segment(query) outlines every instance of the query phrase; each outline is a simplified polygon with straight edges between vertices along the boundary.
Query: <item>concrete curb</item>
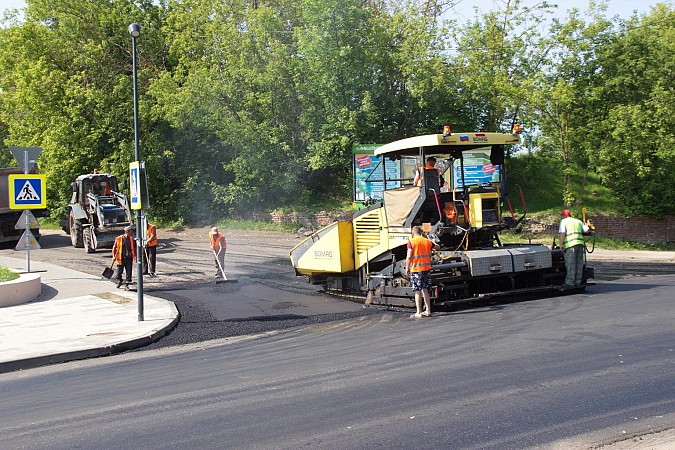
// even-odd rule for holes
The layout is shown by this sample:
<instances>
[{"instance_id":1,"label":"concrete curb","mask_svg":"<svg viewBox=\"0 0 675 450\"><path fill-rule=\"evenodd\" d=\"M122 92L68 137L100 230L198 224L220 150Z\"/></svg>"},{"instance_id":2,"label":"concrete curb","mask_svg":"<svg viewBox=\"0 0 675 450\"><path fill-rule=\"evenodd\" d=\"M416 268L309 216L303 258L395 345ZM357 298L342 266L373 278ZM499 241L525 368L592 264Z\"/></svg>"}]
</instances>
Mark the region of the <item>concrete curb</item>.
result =
<instances>
[{"instance_id":1,"label":"concrete curb","mask_svg":"<svg viewBox=\"0 0 675 450\"><path fill-rule=\"evenodd\" d=\"M39 274L35 273L19 274L19 278L17 279L0 283L0 307L4 307L17 305L29 302L40 296L42 291L41 284L41 278Z\"/></svg>"},{"instance_id":2,"label":"concrete curb","mask_svg":"<svg viewBox=\"0 0 675 450\"><path fill-rule=\"evenodd\" d=\"M171 308L173 319L169 322L146 334L128 339L123 338L117 343L100 347L94 347L62 352L53 354L43 355L10 361L0 362L0 373L29 369L41 366L104 356L108 356L144 346L157 340L169 333L175 327L179 320L180 314L173 302L163 300Z\"/></svg>"}]
</instances>

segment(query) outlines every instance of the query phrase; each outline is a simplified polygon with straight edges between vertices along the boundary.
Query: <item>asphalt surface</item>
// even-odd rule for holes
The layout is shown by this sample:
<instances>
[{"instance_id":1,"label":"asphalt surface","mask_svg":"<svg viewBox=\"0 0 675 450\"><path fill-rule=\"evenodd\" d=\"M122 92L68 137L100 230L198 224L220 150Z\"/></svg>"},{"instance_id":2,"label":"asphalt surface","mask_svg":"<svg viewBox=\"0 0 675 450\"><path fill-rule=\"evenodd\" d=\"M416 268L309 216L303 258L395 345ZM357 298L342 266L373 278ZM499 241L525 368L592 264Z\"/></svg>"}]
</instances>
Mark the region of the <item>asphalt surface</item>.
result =
<instances>
[{"instance_id":1,"label":"asphalt surface","mask_svg":"<svg viewBox=\"0 0 675 450\"><path fill-rule=\"evenodd\" d=\"M365 308L361 303L344 300L317 292L311 296L304 291L294 291L292 286L285 285L270 287L270 280L251 279L247 277L231 278L231 282L219 284L212 282L199 283L174 291L154 291L153 295L172 301L180 312L181 316L175 328L163 338L138 350L144 350L161 348L193 343L214 339L253 334L292 328L300 326L344 320L379 313L376 308Z\"/></svg>"},{"instance_id":2,"label":"asphalt surface","mask_svg":"<svg viewBox=\"0 0 675 450\"><path fill-rule=\"evenodd\" d=\"M245 448L273 449L322 448L361 448L574 449L603 448L621 440L661 434L675 419L675 385L672 381L674 314L672 299L675 277L659 276L598 283L586 292L516 303L483 306L415 321L403 313L390 312L349 320L155 350L130 353L105 358L0 375L0 447L25 448Z\"/></svg>"},{"instance_id":3,"label":"asphalt surface","mask_svg":"<svg viewBox=\"0 0 675 450\"><path fill-rule=\"evenodd\" d=\"M216 284L214 279L215 269L208 242L209 227L171 230L159 229L157 278L144 277L144 294L173 302L181 315L177 325L168 335L144 348L158 348L192 343L213 339L284 329L316 323L323 323L377 313L361 304L321 294L320 287L308 284L304 278L295 276L289 260L289 251L302 237L285 233L223 230L229 243L224 266L229 282ZM102 249L91 255L71 246L69 236L59 230L42 230L41 249L30 252L32 261L48 263L88 274L99 279L103 269L110 264L110 249ZM20 267L24 267L25 254L7 247L0 250L0 256L15 258ZM135 264L132 278L137 279Z\"/></svg>"},{"instance_id":4,"label":"asphalt surface","mask_svg":"<svg viewBox=\"0 0 675 450\"><path fill-rule=\"evenodd\" d=\"M287 259L287 251L291 248L283 240L274 242L274 245L258 246L257 251L250 251L247 246L247 236L242 237L239 241L240 236L233 237L230 241L232 245L228 255L230 282L217 284L209 276L207 272L211 271L209 258L204 258L204 251L195 244L195 239L185 239L189 248L185 248L185 253L181 249L181 240L175 236L169 239L169 244L160 249L160 263L158 267L160 275L157 279L148 280L147 289L148 295L173 300L181 311L181 321L171 333L153 344L143 347L144 352L132 353L143 361L146 357L155 360L158 356L162 359L175 352L176 355L190 353L195 349L190 346L198 346L198 359L202 361L213 359L217 361L223 360L219 354L223 349L218 349L214 355L203 352L214 346L227 345L241 345L246 352L251 352L253 348L247 347L247 343L252 339L257 342L261 339L279 339L290 343L292 347L281 350L274 350L272 354L260 354L259 358L271 358L271 366L269 370L273 371L285 366L287 361L289 370L292 364L296 364L296 371L301 371L302 364L306 364L313 368L317 364L321 367L325 367L329 372L338 374L343 373L343 369L349 367L357 367L363 362L362 357L366 357L366 360L372 359L373 364L377 363L384 374L390 374L392 367L387 363L387 359L394 358L394 353L382 360L383 355L388 354L390 350L380 348L380 344L387 342L400 350L404 346L408 346L411 342L418 343L430 338L441 345L447 345L451 347L464 348L464 342L470 343L473 350L472 356L476 357L480 367L466 368L457 372L454 364L445 368L439 365L432 365L428 368L424 360L417 357L415 353L411 353L407 350L402 353L403 360L410 359L407 363L396 371L409 366L413 372L417 371L421 379L429 379L429 383L434 384L430 391L437 391L437 386L446 383L434 372L445 373L444 379L459 380L469 374L480 380L476 375L480 373L496 373L507 369L511 372L518 374L518 367L529 364L528 360L521 360L521 362L510 368L497 367L493 368L488 367L489 361L485 361L483 357L487 354L492 356L492 350L488 350L495 344L486 344L494 338L497 342L506 336L494 336L499 328L494 328L495 323L490 327L490 331L477 331L480 338L457 335L454 328L456 324L451 327L450 334L445 336L438 330L421 331L417 329L409 329L407 325L402 330L398 330L400 324L408 324L412 322L407 319L408 314L369 309L364 309L360 304L322 295L317 292L317 288L292 277L292 271L289 270L290 266ZM672 387L672 383L668 383L668 376L665 380L665 386L659 371L642 374L641 361L634 368L640 373L630 376L636 379L641 387L637 392L641 394L642 403L646 402L651 404L650 408L640 410L640 416L634 419L640 423L640 427L627 427L636 437L631 440L635 442L643 436L656 437L656 442L645 439L655 448L669 448L667 447L658 447L668 443L672 434L668 427L664 427L663 420L658 420L658 415L654 415L648 412L658 406L657 404L666 405L666 413L670 407L673 396L668 386ZM513 320L511 315L501 316L500 310L507 312L521 305L528 309L532 307L537 315L529 316L530 323L520 321L512 331L516 331L515 336L521 336L527 330L530 325L534 327L532 332L536 335L543 329L554 330L556 325L541 323L538 315L543 314L543 319L548 320L549 315L546 311L547 307L542 310L542 302L555 310L559 309L561 304L570 305L583 304L589 301L583 299L597 294L592 293L599 287L590 287L591 291L579 297L577 293L572 296L556 297L545 299L540 299L522 303L510 304L506 302L491 304L474 304L468 307L444 313L439 311L438 317L430 320L437 321L454 317L483 317L475 312L487 313L487 317L494 316L507 319L509 323ZM602 343L603 339L607 339L615 345L624 345L628 341L640 343L641 348L650 350L641 358L656 358L657 364L661 364L662 356L659 356L658 349L663 348L665 342L653 336L644 336L637 339L631 338L627 341L619 336L608 332L605 338L599 331L598 323L587 323L588 320L593 320L594 316L587 311L583 311L585 315L574 319L567 325L575 338L565 337L562 342L572 347L579 345L587 345L587 341L596 341ZM653 295L649 294L651 288L646 290L642 287L635 287L649 282L640 281L640 274L652 272L657 269L667 271L672 270L672 255L666 252L653 257L650 252L646 262L652 267L645 266L645 255L639 255L630 267L630 275L639 275L632 278L636 280L623 283L616 283L607 285L601 284L603 295L621 295L626 291L630 297L631 302L635 302L633 297L643 297L637 300L641 302L653 301ZM49 238L43 239L47 252L40 251L32 253L34 258L44 258L58 263L62 257L64 262L68 262L78 267L86 267L89 272L97 273L108 256L103 252L93 255L86 255L81 258L74 252L82 252L78 249L62 248L57 245L50 244L62 242L64 237L54 234L52 243ZM555 441L557 446L549 448L574 448L568 437L561 440L552 440L556 432L548 432L535 439L519 437L511 437L505 441L503 437L490 440L480 445L487 445L480 448L517 448L510 445L531 445L539 439L552 445ZM326 355L330 355L330 364L325 361L308 362L303 363L301 353L296 353L296 349L302 352L320 342L326 342L322 339L317 341L316 337L329 334L334 330L350 331L346 336L342 334L332 336L337 340L337 348L322 348L317 350L317 356L322 355L325 359ZM435 448L442 443L453 442L463 442L471 448L469 444L475 440L475 435L466 441L456 440L451 439L446 433L428 439L429 445L421 445L416 441L409 441L397 434L396 441L385 441L393 448L406 448L408 444L420 447ZM297 441L296 437L290 440L274 441L275 446L266 441L257 441L261 448L295 448L295 445L312 445L318 448L326 447L326 442L334 442L332 432L330 436L326 436L328 440L310 441ZM617 326L619 330L647 326L654 326L653 319L669 321L668 314L672 313L672 309L661 309L660 314L649 314L639 322L630 324L632 319L625 318L621 323L613 324L610 328ZM611 279L616 279L617 270L621 270L622 264L631 259L621 254L605 253L605 259L598 264L612 270L605 278L604 270L600 272L598 278ZM605 397L609 396L612 400L602 407L609 407L614 410L626 410L627 403L636 403L638 398L633 395L621 394L617 396L611 393L611 388L607 387L601 394ZM402 392L410 382L406 381L401 385L396 385L385 382L386 388L382 388L382 383L378 382L371 384L364 380L364 386L368 385L377 394L381 395L387 392ZM295 417L295 408L307 408L318 416L322 413L303 401L299 404L292 402L292 406L289 410L279 409L275 406L271 406L270 414L280 414ZM345 400L357 404L363 404L365 409L367 404L362 402L378 403L378 397L367 400L368 396L364 390L355 396L349 394L340 401L341 405ZM556 357L574 366L587 364L594 358L584 356L583 361L575 361L576 356L568 353L558 353ZM67 424L70 420L66 420L63 425L64 431L60 431L62 443L70 442L65 446L78 445L76 441L72 441L73 429ZM78 292L82 291L85 277L73 275L65 278L70 280L71 288ZM509 347L505 341L496 346L503 349L505 355L512 354L515 350L519 355L523 350L522 346ZM347 379L341 379L342 375L334 381L327 381L331 383L336 382L340 385L347 385L360 377L355 373L349 374ZM0 250L0 257L5 256L12 259L14 263L19 264L22 260L22 255L12 251L9 255ZM591 429L602 428L604 419L594 419L590 423L580 422ZM296 343L292 342L298 332L311 334L309 341ZM59 289L50 286L47 290L50 297L42 300L58 300ZM440 348L432 348L426 349L420 345L418 351L422 354L426 353L436 355L443 352ZM352 349L344 356L350 359L340 362L338 357L344 344ZM156 378L155 370L169 371L173 375L173 368L164 367L151 369L143 369L135 367L142 372L149 370L155 375L148 375ZM162 438L155 442L161 442L168 447L175 446L176 442L182 442L180 437L176 437L175 442ZM619 379L613 380L618 393L626 390L620 375ZM374 443L367 438L361 438L353 443L358 446L368 446ZM599 435L595 434L584 437L581 442L598 442ZM379 336L370 333L377 329L376 325L384 324L383 335ZM360 329L366 328L367 336L354 336L351 331ZM134 315L133 308L129 304L134 294L127 294L127 301L125 307ZM233 371L232 376L246 378L246 371L242 366L236 375ZM406 343L397 343L398 339L393 337L391 333L403 333L402 337ZM227 367L238 368L239 360L226 361ZM220 373L225 369L221 366L215 366L211 369L204 369L215 373ZM281 429L290 426L281 424L282 428L269 428L268 433L274 429L273 433L283 434ZM19 406L24 400L12 400L8 398L3 404L12 405L14 401ZM234 428L246 429L246 421L242 419ZM518 408L531 408L531 405L509 405L507 409ZM381 379L380 372L373 372L368 377L377 380ZM281 389L295 392L296 385L294 381L292 385ZM254 360L247 360L246 367L254 370ZM666 326L665 335L672 337L673 329ZM188 381L192 379L191 372L186 372L180 376L185 377ZM106 448L105 440L97 441L97 447ZM660 424L654 425L644 421L650 417ZM139 395L130 387L129 392L129 398ZM422 397L430 404L434 404L435 400L423 395ZM325 388L321 387L319 391L311 395L320 397ZM186 384L186 389L209 389L193 385L189 388ZM226 338L223 339L200 344L202 342L214 338ZM180 266L180 270L176 270L177 264L184 259L184 266ZM213 430L208 431L214 436L224 436ZM613 305L610 310L613 317L617 313ZM553 364L554 371L560 371L561 366ZM54 369L58 371L63 370L69 371L71 366L64 366L63 369ZM479 403L492 401L489 397L478 401ZM114 448L112 442L118 442L119 436L110 442L110 448ZM242 437L240 443L250 442L247 437ZM564 312L572 314L578 308L576 307ZM128 353L124 358L131 358L131 360L138 360ZM471 325L479 328L483 320ZM114 365L119 359L110 359L109 362ZM98 390L93 385L88 390L92 392ZM193 370L197 366L193 365L188 369L189 365L184 370ZM572 435L578 436L581 430L577 429ZM312 422L313 418L303 417L305 421ZM542 379L538 383L557 383L552 381L547 382ZM151 386L146 386L146 392L152 392ZM81 436L81 442L87 442L87 437ZM666 414L659 417L666 417L670 421L671 415ZM278 361L275 356L278 352L282 360ZM578 332L579 327L588 329L582 332ZM424 414L436 415L436 413L428 411ZM415 429L410 429L410 434L415 435ZM448 396L443 402L452 402ZM148 448L153 448L153 444L147 442ZM513 378L509 383L514 384L517 378ZM569 384L565 381L562 385L569 388ZM163 418L162 421L169 423L169 418ZM110 283L106 281L106 289L110 288ZM249 337L233 337L239 335L249 335ZM553 363L542 361L542 364L550 365ZM24 393L25 398L30 398L29 393ZM78 412L72 411L73 417L77 416ZM0 388L0 392L8 392L4 388ZM640 308L640 314L644 314L645 310ZM426 438L431 430L424 432ZM237 438L232 437L232 442L237 442ZM263 385L255 389L266 389ZM134 378L135 375L129 374L128 378ZM94 277L100 283L100 276ZM487 435L496 436L493 431ZM410 332L414 333L410 337L406 334ZM590 352L589 348L585 348L584 352ZM424 376L424 372L429 373L429 377ZM208 442L214 443L208 438L204 438ZM152 423L148 422L146 426L151 427ZM125 404L123 399L118 399L121 403ZM381 414L380 410L372 414ZM362 354L358 353L357 349L361 349ZM283 443L279 446L275 445L279 442ZM634 448L639 448L638 442ZM541 341L539 340L537 345L541 345ZM424 382L420 385L424 389ZM43 402L50 402L46 398ZM471 403L476 401L465 400ZM553 405L551 410L556 411ZM154 413L148 412L151 417ZM392 422L396 423L395 416ZM410 347L415 349L415 344ZM328 380L333 380L332 375ZM351 442L348 437L346 442ZM169 266L172 270L166 270ZM100 302L100 296L96 301ZM166 353L169 349L172 353ZM86 401L82 406L86 407ZM98 422L92 418L92 422ZM46 445L48 441L42 441ZM671 304L665 303L666 307ZM79 367L76 363L74 368ZM646 271L641 269L647 267ZM508 331L507 336L512 333ZM439 404L436 409L441 408ZM256 410L255 414L261 412ZM137 431L141 433L148 433L141 431ZM592 257L597 258L597 254ZM627 266L623 266L625 271ZM436 323L427 321L426 323ZM429 325L429 329L434 328ZM656 327L652 331L656 332ZM170 349L162 347L172 347ZM53 380L48 383L53 384ZM491 413L486 410L486 414ZM664 286L669 285L665 282ZM485 343L478 346L481 342ZM123 298L124 294L119 296ZM342 319L351 319L346 321ZM491 338L486 340L487 336ZM182 345L187 343L191 345ZM36 394L42 391L38 390ZM653 286L661 286L657 284ZM32 306L40 304L36 303ZM556 340L560 340L559 336ZM102 380L99 382L107 382Z\"/></svg>"},{"instance_id":5,"label":"asphalt surface","mask_svg":"<svg viewBox=\"0 0 675 450\"><path fill-rule=\"evenodd\" d=\"M30 270L42 277L42 295L31 303L4 308L0 317L0 372L27 368L66 361L108 355L134 349L149 349L175 346L212 339L251 334L352 318L377 312L358 303L345 301L320 294L318 288L286 274L289 269L286 247L276 247L283 254L283 264L269 264L279 258L270 254L271 245L266 246L261 263L251 263L251 255L230 250L228 262L233 269L227 282L216 283L213 277L196 270L197 264L206 262L203 272L208 272L209 257L204 258L204 251L194 249L191 241L181 249L176 238L160 244L160 261L156 278L144 277L145 321L138 322L137 292L114 288L114 284L101 277L101 270L109 265L110 251L105 249L91 255L69 246L69 237L49 229L40 240L42 248L30 253ZM21 273L27 269L26 253L9 248L0 249L0 263ZM181 270L175 270L178 261L187 265ZM267 267L267 271L260 271L261 266Z\"/></svg>"},{"instance_id":6,"label":"asphalt surface","mask_svg":"<svg viewBox=\"0 0 675 450\"><path fill-rule=\"evenodd\" d=\"M141 348L141 350L168 347L227 337L259 333L318 323L324 323L380 313L376 308L365 308L359 303L320 294L320 287L308 284L303 277L295 277L288 257L290 249L305 237L286 233L237 230L224 230L228 243L225 270L230 281L216 285L213 277L215 269L208 245L208 227L183 229L159 229L157 278L144 277L144 290L147 295L173 302L180 313L179 322L163 338ZM611 280L626 276L634 276L675 273L675 252L615 251L597 249L588 256L590 264L596 267L596 280ZM86 273L98 279L110 260L109 250L103 249L91 255L71 246L69 236L59 230L42 230L41 249L31 252L31 259ZM8 247L0 250L0 256L15 258L20 267L24 267L25 254ZM477 303L457 307L449 311L476 307L482 304ZM79 288L77 281L73 286Z\"/></svg>"}]
</instances>

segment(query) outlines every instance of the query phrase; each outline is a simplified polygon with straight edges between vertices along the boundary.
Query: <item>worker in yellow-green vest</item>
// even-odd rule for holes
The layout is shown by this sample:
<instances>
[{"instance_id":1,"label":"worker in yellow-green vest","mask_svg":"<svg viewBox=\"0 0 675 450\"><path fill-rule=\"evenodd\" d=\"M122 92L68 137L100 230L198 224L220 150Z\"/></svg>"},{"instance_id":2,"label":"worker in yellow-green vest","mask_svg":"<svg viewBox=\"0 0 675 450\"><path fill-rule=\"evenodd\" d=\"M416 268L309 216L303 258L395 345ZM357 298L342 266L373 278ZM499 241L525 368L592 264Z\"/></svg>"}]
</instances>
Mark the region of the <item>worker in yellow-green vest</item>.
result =
<instances>
[{"instance_id":1,"label":"worker in yellow-green vest","mask_svg":"<svg viewBox=\"0 0 675 450\"><path fill-rule=\"evenodd\" d=\"M563 285L564 287L581 286L585 252L584 238L584 234L590 231L589 227L580 220L572 217L570 210L566 209L561 212L562 219L559 228L559 246L563 249L566 272L566 276Z\"/></svg>"}]
</instances>

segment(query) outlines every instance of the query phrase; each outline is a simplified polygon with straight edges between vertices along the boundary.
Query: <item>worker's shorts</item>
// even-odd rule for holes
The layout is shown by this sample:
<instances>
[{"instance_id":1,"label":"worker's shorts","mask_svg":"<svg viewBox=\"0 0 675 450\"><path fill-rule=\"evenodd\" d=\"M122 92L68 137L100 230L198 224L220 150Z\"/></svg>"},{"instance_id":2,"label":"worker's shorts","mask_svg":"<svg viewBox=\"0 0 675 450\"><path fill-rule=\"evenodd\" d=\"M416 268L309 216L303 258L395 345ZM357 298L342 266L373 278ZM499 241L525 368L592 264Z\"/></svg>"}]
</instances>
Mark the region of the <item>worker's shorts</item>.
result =
<instances>
[{"instance_id":1,"label":"worker's shorts","mask_svg":"<svg viewBox=\"0 0 675 450\"><path fill-rule=\"evenodd\" d=\"M432 289L432 283L430 275L430 271L423 271L421 272L411 272L410 279L412 286L413 291L421 291L424 289Z\"/></svg>"}]
</instances>

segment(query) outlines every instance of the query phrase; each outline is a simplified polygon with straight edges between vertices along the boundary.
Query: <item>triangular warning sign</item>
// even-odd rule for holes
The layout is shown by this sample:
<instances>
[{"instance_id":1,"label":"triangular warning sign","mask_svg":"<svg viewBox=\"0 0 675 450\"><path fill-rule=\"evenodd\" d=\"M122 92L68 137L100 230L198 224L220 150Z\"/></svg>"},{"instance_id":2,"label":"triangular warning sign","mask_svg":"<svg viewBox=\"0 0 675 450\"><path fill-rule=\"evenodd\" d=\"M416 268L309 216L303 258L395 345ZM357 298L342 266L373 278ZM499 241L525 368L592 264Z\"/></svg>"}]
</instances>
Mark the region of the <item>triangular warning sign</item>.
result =
<instances>
[{"instance_id":1,"label":"triangular warning sign","mask_svg":"<svg viewBox=\"0 0 675 450\"><path fill-rule=\"evenodd\" d=\"M21 238L16 245L15 250L19 251L24 250L27 248L34 249L41 249L41 247L34 236L30 231L31 230L26 230L23 234Z\"/></svg>"},{"instance_id":2,"label":"triangular warning sign","mask_svg":"<svg viewBox=\"0 0 675 450\"><path fill-rule=\"evenodd\" d=\"M34 229L39 228L39 224L37 220L33 214L28 210L24 210L24 211L15 225L15 229L17 230L26 228L26 222L28 221L29 228Z\"/></svg>"},{"instance_id":3,"label":"triangular warning sign","mask_svg":"<svg viewBox=\"0 0 675 450\"><path fill-rule=\"evenodd\" d=\"M33 187L29 180L26 180L24 185L18 193L15 199L17 201L40 200L39 195Z\"/></svg>"}]
</instances>

